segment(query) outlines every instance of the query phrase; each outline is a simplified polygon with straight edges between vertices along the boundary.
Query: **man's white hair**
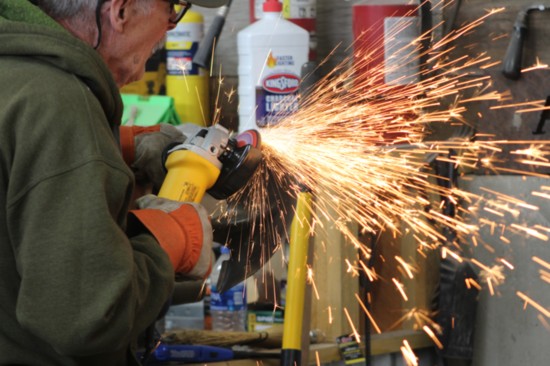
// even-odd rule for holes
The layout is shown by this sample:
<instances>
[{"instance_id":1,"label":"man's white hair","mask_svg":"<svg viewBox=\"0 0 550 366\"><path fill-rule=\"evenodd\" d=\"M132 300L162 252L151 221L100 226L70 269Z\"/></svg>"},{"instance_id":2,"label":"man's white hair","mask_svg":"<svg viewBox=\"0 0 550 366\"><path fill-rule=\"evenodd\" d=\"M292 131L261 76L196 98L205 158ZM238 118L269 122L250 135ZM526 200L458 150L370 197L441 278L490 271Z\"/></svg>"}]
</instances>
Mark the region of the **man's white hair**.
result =
<instances>
[{"instance_id":1,"label":"man's white hair","mask_svg":"<svg viewBox=\"0 0 550 366\"><path fill-rule=\"evenodd\" d=\"M77 29L81 30L80 34L87 34L92 35L97 33L101 28L100 20L96 18L97 7L99 3L103 4L107 0L30 0L36 5L42 9L47 14L58 21L63 21L73 29ZM137 0L137 4L141 10L147 13L152 9L153 0ZM100 40L97 40L95 48L99 45Z\"/></svg>"},{"instance_id":2,"label":"man's white hair","mask_svg":"<svg viewBox=\"0 0 550 366\"><path fill-rule=\"evenodd\" d=\"M70 19L79 16L87 17L94 14L98 0L48 0L34 0L33 3L37 4L39 7L52 17L56 19Z\"/></svg>"},{"instance_id":3,"label":"man's white hair","mask_svg":"<svg viewBox=\"0 0 550 366\"><path fill-rule=\"evenodd\" d=\"M94 19L97 5L100 0L33 0L32 2L39 6L44 11L54 19L61 19L68 20L77 18L84 19ZM140 0L139 3L145 6L143 9L149 9L145 7L150 5L152 1L144 0Z\"/></svg>"}]
</instances>

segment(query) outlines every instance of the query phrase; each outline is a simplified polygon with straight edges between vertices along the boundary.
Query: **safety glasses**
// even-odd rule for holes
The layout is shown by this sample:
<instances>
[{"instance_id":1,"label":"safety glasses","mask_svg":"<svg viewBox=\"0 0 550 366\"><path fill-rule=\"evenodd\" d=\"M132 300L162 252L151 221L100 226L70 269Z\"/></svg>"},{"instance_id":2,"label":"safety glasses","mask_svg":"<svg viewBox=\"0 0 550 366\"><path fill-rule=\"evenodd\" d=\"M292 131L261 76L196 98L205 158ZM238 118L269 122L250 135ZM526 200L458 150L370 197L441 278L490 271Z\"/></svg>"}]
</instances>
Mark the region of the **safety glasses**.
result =
<instances>
[{"instance_id":1,"label":"safety glasses","mask_svg":"<svg viewBox=\"0 0 550 366\"><path fill-rule=\"evenodd\" d=\"M181 0L162 0L170 3L170 13L169 22L173 24L177 24L191 7L191 3L189 1ZM101 39L101 20L100 22L101 9L102 5L108 0L98 0L95 13L96 23L98 30L98 35L96 45L95 43L94 49L98 49Z\"/></svg>"},{"instance_id":2,"label":"safety glasses","mask_svg":"<svg viewBox=\"0 0 550 366\"><path fill-rule=\"evenodd\" d=\"M170 11L171 11L169 19L170 23L177 24L183 17L190 8L192 4L188 1L182 0L163 0L169 2L170 6L171 6Z\"/></svg>"}]
</instances>

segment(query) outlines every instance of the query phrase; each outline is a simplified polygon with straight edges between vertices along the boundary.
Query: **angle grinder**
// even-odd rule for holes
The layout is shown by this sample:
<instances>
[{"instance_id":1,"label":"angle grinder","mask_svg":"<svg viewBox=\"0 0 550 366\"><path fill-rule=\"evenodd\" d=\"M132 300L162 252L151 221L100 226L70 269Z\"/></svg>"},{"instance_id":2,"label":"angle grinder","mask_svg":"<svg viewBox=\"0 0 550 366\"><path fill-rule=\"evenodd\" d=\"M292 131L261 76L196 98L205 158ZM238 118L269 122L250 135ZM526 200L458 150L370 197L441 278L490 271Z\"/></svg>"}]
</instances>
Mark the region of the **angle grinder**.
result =
<instances>
[{"instance_id":1,"label":"angle grinder","mask_svg":"<svg viewBox=\"0 0 550 366\"><path fill-rule=\"evenodd\" d=\"M205 128L198 128L189 135L184 143L172 145L166 148L163 155L164 165L167 170L166 177L157 196L179 201L200 202L206 192L216 199L225 199L232 195L244 186L252 176L262 159L260 135L257 130L247 130L234 137L230 133L225 127L218 124Z\"/></svg>"}]
</instances>

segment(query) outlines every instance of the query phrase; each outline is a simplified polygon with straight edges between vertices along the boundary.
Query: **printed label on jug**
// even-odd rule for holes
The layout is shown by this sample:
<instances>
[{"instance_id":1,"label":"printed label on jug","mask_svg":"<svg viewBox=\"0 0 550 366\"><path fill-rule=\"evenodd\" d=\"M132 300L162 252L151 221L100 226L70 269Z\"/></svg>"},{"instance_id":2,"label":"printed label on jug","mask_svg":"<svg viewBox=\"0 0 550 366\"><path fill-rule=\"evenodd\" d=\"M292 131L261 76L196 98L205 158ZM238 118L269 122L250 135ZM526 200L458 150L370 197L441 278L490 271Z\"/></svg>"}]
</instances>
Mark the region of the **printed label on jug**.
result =
<instances>
[{"instance_id":1,"label":"printed label on jug","mask_svg":"<svg viewBox=\"0 0 550 366\"><path fill-rule=\"evenodd\" d=\"M288 94L296 92L299 88L300 78L295 75L287 73L277 74L271 75L265 78L263 82L263 89L269 92L277 94Z\"/></svg>"},{"instance_id":2,"label":"printed label on jug","mask_svg":"<svg viewBox=\"0 0 550 366\"><path fill-rule=\"evenodd\" d=\"M298 109L298 91L300 80L298 76L287 73L271 75L265 78L261 88L256 88L256 103L257 107L256 114L256 120L258 127L263 127L276 124L283 118L287 117Z\"/></svg>"},{"instance_id":3,"label":"printed label on jug","mask_svg":"<svg viewBox=\"0 0 550 366\"><path fill-rule=\"evenodd\" d=\"M283 118L287 117L298 109L298 93L300 82L300 77L293 71L296 67L296 61L294 55L283 54L279 55L271 51L266 59L265 68L265 75L261 78L260 83L256 88L256 123L258 127L263 127L276 124Z\"/></svg>"}]
</instances>

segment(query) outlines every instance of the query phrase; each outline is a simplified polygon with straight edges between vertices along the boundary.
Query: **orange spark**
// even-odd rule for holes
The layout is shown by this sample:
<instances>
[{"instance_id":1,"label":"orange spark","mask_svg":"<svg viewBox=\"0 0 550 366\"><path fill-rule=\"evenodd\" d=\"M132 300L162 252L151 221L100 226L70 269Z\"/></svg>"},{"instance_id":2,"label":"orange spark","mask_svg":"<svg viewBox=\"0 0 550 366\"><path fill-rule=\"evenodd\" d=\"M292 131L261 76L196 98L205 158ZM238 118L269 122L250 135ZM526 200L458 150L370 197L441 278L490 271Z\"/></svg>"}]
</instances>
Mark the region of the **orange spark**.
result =
<instances>
[{"instance_id":1,"label":"orange spark","mask_svg":"<svg viewBox=\"0 0 550 366\"><path fill-rule=\"evenodd\" d=\"M347 308L344 307L344 312L350 325L352 329L352 333L353 333L357 342L357 343L361 343L360 335L359 334L351 318L347 309Z\"/></svg>"},{"instance_id":2,"label":"orange spark","mask_svg":"<svg viewBox=\"0 0 550 366\"><path fill-rule=\"evenodd\" d=\"M405 301L408 301L408 298L404 290L404 285L397 280L396 278L392 278L392 280L399 292Z\"/></svg>"},{"instance_id":3,"label":"orange spark","mask_svg":"<svg viewBox=\"0 0 550 366\"><path fill-rule=\"evenodd\" d=\"M370 313L365 305L361 299L358 295L359 294L355 294L355 296L359 303L361 307L365 313L368 317L371 323L375 329L377 333L381 334L381 330Z\"/></svg>"},{"instance_id":4,"label":"orange spark","mask_svg":"<svg viewBox=\"0 0 550 366\"><path fill-rule=\"evenodd\" d=\"M412 266L407 263L400 257L399 256L395 256L395 258L399 263L406 273L410 279L413 279L414 277L412 271Z\"/></svg>"},{"instance_id":5,"label":"orange spark","mask_svg":"<svg viewBox=\"0 0 550 366\"><path fill-rule=\"evenodd\" d=\"M407 340L403 340L403 346L400 347L400 349L406 362L408 366L417 366L418 364L418 359L415 354Z\"/></svg>"},{"instance_id":6,"label":"orange spark","mask_svg":"<svg viewBox=\"0 0 550 366\"><path fill-rule=\"evenodd\" d=\"M431 338L439 349L443 349L444 348L442 343L439 340L435 334L432 330L432 329L427 326L425 326L422 328L427 335Z\"/></svg>"},{"instance_id":7,"label":"orange spark","mask_svg":"<svg viewBox=\"0 0 550 366\"><path fill-rule=\"evenodd\" d=\"M513 270L514 268L514 266L509 262L503 258L501 258L499 259L501 263L502 263L510 269Z\"/></svg>"},{"instance_id":8,"label":"orange spark","mask_svg":"<svg viewBox=\"0 0 550 366\"><path fill-rule=\"evenodd\" d=\"M542 306L529 297L523 293L519 291L516 291L517 296L524 300L526 306L528 304L530 305L539 311L540 313L548 318L550 318L550 311L546 309Z\"/></svg>"},{"instance_id":9,"label":"orange spark","mask_svg":"<svg viewBox=\"0 0 550 366\"><path fill-rule=\"evenodd\" d=\"M535 256L533 256L532 259L533 261L542 266L550 270L550 263L546 261L545 261L539 257Z\"/></svg>"}]
</instances>

